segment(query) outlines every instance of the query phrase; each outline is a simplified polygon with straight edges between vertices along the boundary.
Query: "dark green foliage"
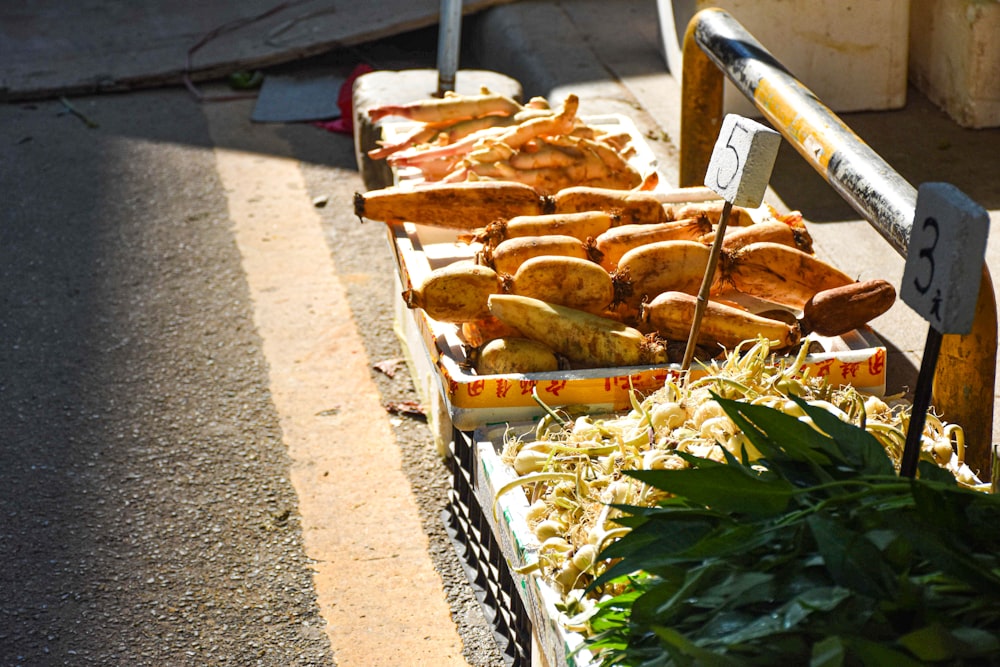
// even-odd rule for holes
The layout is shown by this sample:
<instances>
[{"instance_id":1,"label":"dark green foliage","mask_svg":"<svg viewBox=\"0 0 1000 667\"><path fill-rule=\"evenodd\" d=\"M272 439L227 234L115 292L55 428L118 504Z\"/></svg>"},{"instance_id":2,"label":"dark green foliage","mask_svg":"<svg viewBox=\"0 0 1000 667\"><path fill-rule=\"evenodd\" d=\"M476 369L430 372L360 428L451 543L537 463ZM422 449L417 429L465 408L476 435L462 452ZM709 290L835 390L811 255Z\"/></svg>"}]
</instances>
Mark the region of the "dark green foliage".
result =
<instances>
[{"instance_id":1,"label":"dark green foliage","mask_svg":"<svg viewBox=\"0 0 1000 667\"><path fill-rule=\"evenodd\" d=\"M959 487L948 472L922 461L917 479L899 478L883 449L870 434L802 401L797 401L823 433L780 411L715 397L764 458L750 464L728 455L726 464L689 457L690 469L633 472L635 477L674 496L656 508L629 507L621 522L633 530L604 551L602 557L620 559L593 587L615 580L629 582L628 592L603 603L591 623L596 634L586 646L601 655L603 665L654 666L807 665L818 667L902 665L1000 665L1000 497Z\"/></svg>"}]
</instances>

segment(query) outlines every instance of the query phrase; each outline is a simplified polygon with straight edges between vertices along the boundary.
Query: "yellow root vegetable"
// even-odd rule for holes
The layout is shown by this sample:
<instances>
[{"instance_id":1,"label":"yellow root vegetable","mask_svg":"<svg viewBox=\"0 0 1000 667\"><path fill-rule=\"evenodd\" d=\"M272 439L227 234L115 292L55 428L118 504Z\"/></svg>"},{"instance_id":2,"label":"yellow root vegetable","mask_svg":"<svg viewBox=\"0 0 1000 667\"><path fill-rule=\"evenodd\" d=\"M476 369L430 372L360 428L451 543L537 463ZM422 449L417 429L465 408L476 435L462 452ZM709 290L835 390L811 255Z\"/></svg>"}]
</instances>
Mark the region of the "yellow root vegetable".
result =
<instances>
[{"instance_id":1,"label":"yellow root vegetable","mask_svg":"<svg viewBox=\"0 0 1000 667\"><path fill-rule=\"evenodd\" d=\"M666 212L670 219L684 219L703 215L708 217L713 226L718 225L725 202L721 200L691 203L667 207ZM753 218L745 208L733 205L727 225L735 227L740 226L746 226L754 224Z\"/></svg>"},{"instance_id":2,"label":"yellow root vegetable","mask_svg":"<svg viewBox=\"0 0 1000 667\"><path fill-rule=\"evenodd\" d=\"M543 167L548 168L557 168L571 166L578 158L557 146L549 143L540 138L535 141L526 145L519 151L510 155L507 159L509 166L516 170L525 170ZM476 155L470 154L470 159L474 159Z\"/></svg>"},{"instance_id":3,"label":"yellow root vegetable","mask_svg":"<svg viewBox=\"0 0 1000 667\"><path fill-rule=\"evenodd\" d=\"M505 220L497 220L471 236L469 240L480 242L492 247L507 239L528 236L561 235L574 237L582 241L598 236L618 223L619 219L617 215L602 211L583 211L585 212L521 216Z\"/></svg>"},{"instance_id":4,"label":"yellow root vegetable","mask_svg":"<svg viewBox=\"0 0 1000 667\"><path fill-rule=\"evenodd\" d=\"M484 248L482 255L483 262L493 268L499 275L514 275L523 262L533 257L550 256L576 257L582 259L589 259L588 245L573 236L556 235L517 237L503 241L494 248Z\"/></svg>"},{"instance_id":5,"label":"yellow root vegetable","mask_svg":"<svg viewBox=\"0 0 1000 667\"><path fill-rule=\"evenodd\" d=\"M617 268L618 262L625 253L637 247L651 243L670 240L698 240L713 228L705 216L696 218L649 224L628 224L612 227L594 238L594 246L600 255L600 265L610 272Z\"/></svg>"},{"instance_id":6,"label":"yellow root vegetable","mask_svg":"<svg viewBox=\"0 0 1000 667\"><path fill-rule=\"evenodd\" d=\"M763 336L769 340L775 348L789 347L799 343L801 332L797 323L790 324L756 315L746 310L710 300L705 305L696 343L707 346L718 345L731 350L744 341ZM663 337L674 340L687 340L689 335L697 303L697 296L679 292L664 292L642 306L642 319Z\"/></svg>"},{"instance_id":7,"label":"yellow root vegetable","mask_svg":"<svg viewBox=\"0 0 1000 667\"><path fill-rule=\"evenodd\" d=\"M574 186L561 189L551 196L554 213L563 213L585 211L604 211L617 213L623 223L654 223L667 221L667 213L657 196L650 192L639 190L626 190L588 186Z\"/></svg>"},{"instance_id":8,"label":"yellow root vegetable","mask_svg":"<svg viewBox=\"0 0 1000 667\"><path fill-rule=\"evenodd\" d=\"M497 136L497 141L506 145L516 150L536 137L548 135L563 135L571 133L577 122L576 114L579 107L579 99L577 95L569 94L558 112L554 114L532 118L506 130Z\"/></svg>"},{"instance_id":9,"label":"yellow root vegetable","mask_svg":"<svg viewBox=\"0 0 1000 667\"><path fill-rule=\"evenodd\" d=\"M596 367L631 366L666 363L666 352L661 344L644 336L640 331L614 320L575 309L548 303L528 297L508 294L494 294L489 297L489 309L495 316L535 340L542 342L575 364Z\"/></svg>"},{"instance_id":10,"label":"yellow root vegetable","mask_svg":"<svg viewBox=\"0 0 1000 667\"><path fill-rule=\"evenodd\" d=\"M649 300L662 292L677 291L693 294L698 293L707 268L711 249L704 244L696 241L677 240L656 242L640 246L626 252L619 261L614 276L616 287L616 299L636 311L643 300Z\"/></svg>"},{"instance_id":11,"label":"yellow root vegetable","mask_svg":"<svg viewBox=\"0 0 1000 667\"><path fill-rule=\"evenodd\" d=\"M484 89L480 95L465 95L450 93L441 98L430 98L406 104L396 105L384 105L372 108L368 113L370 120L376 121L389 116L397 116L420 122L433 122L454 121L471 118L495 115L510 116L522 110L521 105L504 95L492 93Z\"/></svg>"},{"instance_id":12,"label":"yellow root vegetable","mask_svg":"<svg viewBox=\"0 0 1000 667\"><path fill-rule=\"evenodd\" d=\"M511 337L522 337L521 333L514 328L509 326L494 316L489 315L484 318L462 322L460 328L461 338L466 345L475 348L481 347L490 341L498 338Z\"/></svg>"},{"instance_id":13,"label":"yellow root vegetable","mask_svg":"<svg viewBox=\"0 0 1000 667\"><path fill-rule=\"evenodd\" d=\"M504 292L533 298L598 314L602 314L614 299L614 286L610 274L599 265L589 260L574 257L540 256L525 260L512 276L503 278Z\"/></svg>"},{"instance_id":14,"label":"yellow root vegetable","mask_svg":"<svg viewBox=\"0 0 1000 667\"><path fill-rule=\"evenodd\" d=\"M851 277L813 255L785 245L769 242L757 242L746 246L733 253L723 253L720 259L718 286L728 285L740 292L771 302L799 309L817 292L847 285L856 282Z\"/></svg>"},{"instance_id":15,"label":"yellow root vegetable","mask_svg":"<svg viewBox=\"0 0 1000 667\"><path fill-rule=\"evenodd\" d=\"M598 158L591 154L585 154L577 161L566 166L523 169L516 169L507 161L467 164L464 169L457 170L453 173L473 180L477 178L506 180L525 184L534 188L543 195L550 195L559 191L574 183L586 183L596 186L626 190L641 182L641 177L636 170L612 171Z\"/></svg>"},{"instance_id":16,"label":"yellow root vegetable","mask_svg":"<svg viewBox=\"0 0 1000 667\"><path fill-rule=\"evenodd\" d=\"M509 124L513 122L513 117L493 115L440 123L431 123L420 125L410 132L391 143L387 142L380 142L380 147L367 151L370 159L385 159L399 151L424 144L443 145L450 145L476 132Z\"/></svg>"},{"instance_id":17,"label":"yellow root vegetable","mask_svg":"<svg viewBox=\"0 0 1000 667\"><path fill-rule=\"evenodd\" d=\"M747 226L727 227L722 244L722 249L731 252L735 251L752 243L761 242L772 242L790 246L811 254L813 250L811 236L805 228L793 226L786 223L774 220L767 220ZM716 234L714 230L705 234L699 239L704 243L711 245L714 241Z\"/></svg>"},{"instance_id":18,"label":"yellow root vegetable","mask_svg":"<svg viewBox=\"0 0 1000 667\"><path fill-rule=\"evenodd\" d=\"M803 328L827 336L838 336L863 326L871 320L887 311L895 303L896 291L892 284L879 278L821 291L812 296L804 305L802 318Z\"/></svg>"},{"instance_id":19,"label":"yellow root vegetable","mask_svg":"<svg viewBox=\"0 0 1000 667\"><path fill-rule=\"evenodd\" d=\"M487 343L473 355L476 373L480 375L547 372L559 370L559 359L555 352L545 344L528 338L515 337L511 338L497 338Z\"/></svg>"},{"instance_id":20,"label":"yellow root vegetable","mask_svg":"<svg viewBox=\"0 0 1000 667\"><path fill-rule=\"evenodd\" d=\"M488 296L501 291L501 284L498 275L493 269L467 261L460 261L431 271L416 288L404 290L401 297L410 309L422 308L429 317L442 322L463 322L483 319L489 316Z\"/></svg>"},{"instance_id":21,"label":"yellow root vegetable","mask_svg":"<svg viewBox=\"0 0 1000 667\"><path fill-rule=\"evenodd\" d=\"M543 199L532 187L523 184L503 182L463 182L459 183L433 183L409 189L393 186L354 195L354 206L357 217L386 222L407 222L471 231L485 226L496 219L507 219L522 215L538 215L546 212Z\"/></svg>"}]
</instances>

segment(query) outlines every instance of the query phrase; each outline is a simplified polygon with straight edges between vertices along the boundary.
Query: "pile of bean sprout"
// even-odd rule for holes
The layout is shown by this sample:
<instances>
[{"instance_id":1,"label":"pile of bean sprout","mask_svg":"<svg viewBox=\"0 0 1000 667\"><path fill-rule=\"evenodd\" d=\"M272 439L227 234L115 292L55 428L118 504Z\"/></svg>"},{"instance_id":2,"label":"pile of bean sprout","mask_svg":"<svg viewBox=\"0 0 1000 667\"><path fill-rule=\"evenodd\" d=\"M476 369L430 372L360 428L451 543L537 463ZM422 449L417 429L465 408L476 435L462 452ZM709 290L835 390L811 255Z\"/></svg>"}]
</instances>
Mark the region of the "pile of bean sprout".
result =
<instances>
[{"instance_id":1,"label":"pile of bean sprout","mask_svg":"<svg viewBox=\"0 0 1000 667\"><path fill-rule=\"evenodd\" d=\"M611 504L654 506L663 493L621 473L626 469L680 469L688 466L678 452L725 462L721 447L742 459L744 448L751 462L760 455L710 394L775 408L809 423L809 419L789 395L799 397L811 405L823 407L841 419L864 428L882 444L898 470L906 437L911 405L900 396L882 398L862 393L849 385L833 387L823 378L811 375L805 361L809 345L804 343L796 357L773 358L768 340L762 338L742 344L719 361L706 366L707 373L695 379L672 381L643 399L632 393L632 409L626 414L578 415L550 410L529 435L506 437L501 457L519 476L497 492L497 497L521 487L530 502L526 520L540 544L537 562L522 569L543 577L566 601L563 623L573 631L573 617L583 618L597 597L621 593L611 585L586 597L582 590L607 566L596 557L603 548L629 530L612 521L618 512ZM964 435L960 426L942 421L932 410L927 416L921 444L921 457L951 471L960 485L983 490L989 489L964 462Z\"/></svg>"}]
</instances>

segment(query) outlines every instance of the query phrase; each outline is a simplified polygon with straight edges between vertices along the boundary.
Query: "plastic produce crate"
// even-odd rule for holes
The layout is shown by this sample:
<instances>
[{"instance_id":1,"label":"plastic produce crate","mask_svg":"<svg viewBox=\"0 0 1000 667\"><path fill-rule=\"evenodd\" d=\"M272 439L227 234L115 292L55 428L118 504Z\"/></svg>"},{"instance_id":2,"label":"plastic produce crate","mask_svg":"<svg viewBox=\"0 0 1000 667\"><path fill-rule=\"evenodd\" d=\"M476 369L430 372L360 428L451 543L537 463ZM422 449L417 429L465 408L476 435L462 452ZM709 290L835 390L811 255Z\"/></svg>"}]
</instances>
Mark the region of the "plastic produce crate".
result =
<instances>
[{"instance_id":1,"label":"plastic produce crate","mask_svg":"<svg viewBox=\"0 0 1000 667\"><path fill-rule=\"evenodd\" d=\"M454 482L449 492L449 502L443 518L447 530L486 618L492 625L495 638L506 663L512 667L528 667L532 664L532 625L506 558L496 537L497 533L489 521L474 487L474 442L471 434L456 431L452 440L450 462Z\"/></svg>"},{"instance_id":2,"label":"plastic produce crate","mask_svg":"<svg viewBox=\"0 0 1000 667\"><path fill-rule=\"evenodd\" d=\"M499 550L499 558L510 573L513 588L519 597L517 604L534 639L534 664L550 667L584 667L594 663L591 654L580 647L584 639L579 635L565 630L559 623L556 605L560 600L560 595L543 580L530 574L519 574L517 568L537 562L539 545L525 518L529 502L520 487L508 492L495 501L497 491L516 477L514 471L500 460L499 453L502 447L504 434L509 427L520 433L534 426L526 424L480 428L471 434L462 434L462 439L472 447L473 485L477 501Z\"/></svg>"}]
</instances>

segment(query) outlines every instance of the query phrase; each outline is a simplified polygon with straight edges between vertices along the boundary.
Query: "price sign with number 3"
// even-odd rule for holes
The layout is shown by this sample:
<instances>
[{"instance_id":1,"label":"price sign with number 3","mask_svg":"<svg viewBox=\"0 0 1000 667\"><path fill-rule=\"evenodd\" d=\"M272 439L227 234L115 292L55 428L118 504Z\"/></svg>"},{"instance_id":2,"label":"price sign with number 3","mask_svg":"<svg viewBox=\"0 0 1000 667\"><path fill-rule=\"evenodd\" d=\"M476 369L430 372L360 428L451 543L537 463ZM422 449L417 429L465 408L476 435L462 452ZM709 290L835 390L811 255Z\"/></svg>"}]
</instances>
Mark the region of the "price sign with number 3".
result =
<instances>
[{"instance_id":1,"label":"price sign with number 3","mask_svg":"<svg viewBox=\"0 0 1000 667\"><path fill-rule=\"evenodd\" d=\"M952 185L945 183L924 183L919 188L900 292L900 298L930 323L914 395L909 426L900 465L900 476L915 477L918 466L921 438L930 402L935 371L943 334L968 334L973 326L986 248L989 219L985 210Z\"/></svg>"},{"instance_id":2,"label":"price sign with number 3","mask_svg":"<svg viewBox=\"0 0 1000 667\"><path fill-rule=\"evenodd\" d=\"M981 278L982 265L985 254L989 223L988 213L956 188L948 183L925 183L919 187L915 213L899 296L941 334L965 334L971 331Z\"/></svg>"}]
</instances>

